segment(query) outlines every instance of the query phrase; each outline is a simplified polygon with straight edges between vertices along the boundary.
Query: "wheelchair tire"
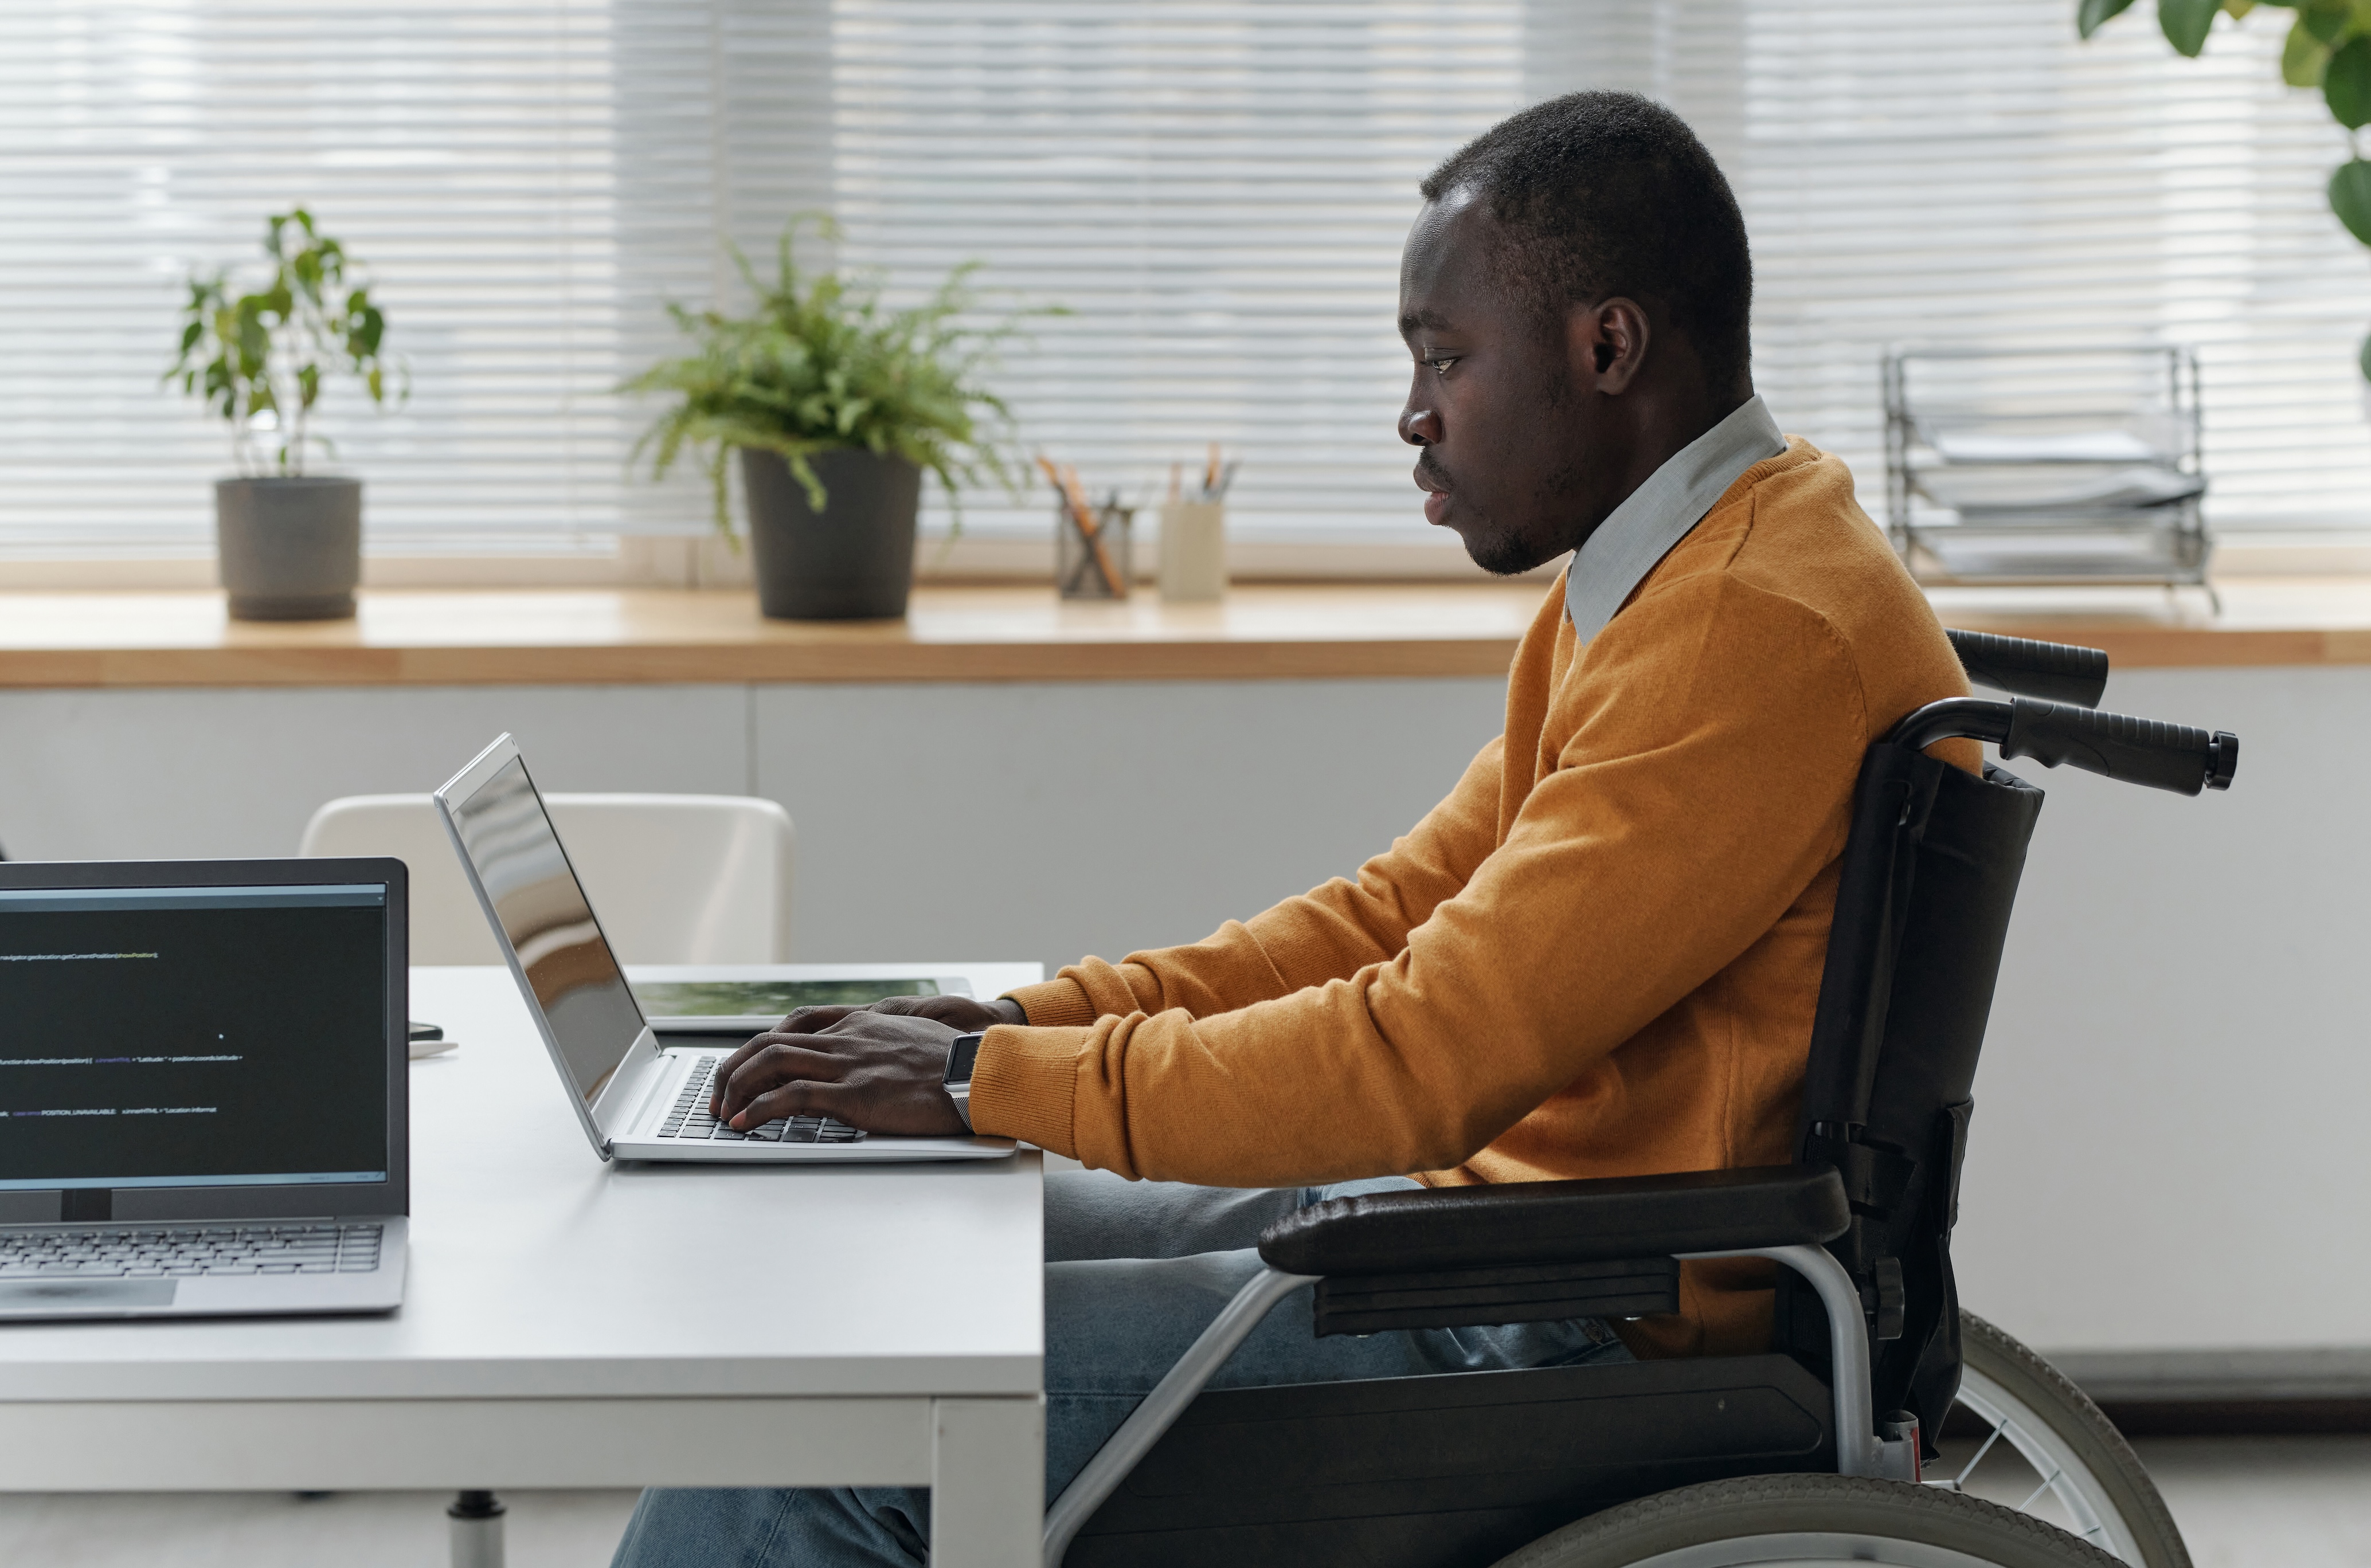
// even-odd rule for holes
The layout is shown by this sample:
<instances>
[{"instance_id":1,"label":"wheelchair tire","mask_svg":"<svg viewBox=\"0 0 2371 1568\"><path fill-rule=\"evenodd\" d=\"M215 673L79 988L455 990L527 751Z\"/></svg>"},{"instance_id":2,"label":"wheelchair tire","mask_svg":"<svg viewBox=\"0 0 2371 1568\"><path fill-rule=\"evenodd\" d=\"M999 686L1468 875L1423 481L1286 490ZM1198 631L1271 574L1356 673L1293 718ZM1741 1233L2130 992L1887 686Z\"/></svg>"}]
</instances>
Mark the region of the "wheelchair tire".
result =
<instances>
[{"instance_id":1,"label":"wheelchair tire","mask_svg":"<svg viewBox=\"0 0 2371 1568\"><path fill-rule=\"evenodd\" d=\"M1992 1429L1987 1445L2005 1437L2055 1496L2077 1534L2133 1568L2192 1568L2186 1547L2157 1490L2127 1442L2089 1399L2045 1360L1996 1327L1964 1309L1961 1314L1963 1365L1958 1405ZM1957 1491L1959 1479L1944 1475L1938 1467L1926 1477L1930 1486Z\"/></svg>"},{"instance_id":2,"label":"wheelchair tire","mask_svg":"<svg viewBox=\"0 0 2371 1568\"><path fill-rule=\"evenodd\" d=\"M1884 1565L1888 1568L2114 1568L2117 1560L2041 1519L1967 1495L1903 1482L1820 1475L1786 1475L1715 1482L1666 1492L1584 1518L1502 1559L1496 1568L1742 1568L1783 1564Z\"/></svg>"}]
</instances>

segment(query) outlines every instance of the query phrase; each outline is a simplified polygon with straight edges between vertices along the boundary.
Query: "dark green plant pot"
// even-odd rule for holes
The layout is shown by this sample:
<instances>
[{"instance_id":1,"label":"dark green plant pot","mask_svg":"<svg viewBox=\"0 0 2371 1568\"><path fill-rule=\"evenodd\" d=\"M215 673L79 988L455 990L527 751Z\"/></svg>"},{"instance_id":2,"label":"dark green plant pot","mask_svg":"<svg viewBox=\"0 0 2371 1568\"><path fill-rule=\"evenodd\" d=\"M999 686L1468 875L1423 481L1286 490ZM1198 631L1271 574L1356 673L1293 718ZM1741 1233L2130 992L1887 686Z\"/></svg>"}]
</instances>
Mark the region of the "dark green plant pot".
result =
<instances>
[{"instance_id":1,"label":"dark green plant pot","mask_svg":"<svg viewBox=\"0 0 2371 1568\"><path fill-rule=\"evenodd\" d=\"M809 458L827 494L826 509L817 513L780 454L746 447L739 449L748 514L753 563L762 613L769 617L800 620L895 618L905 616L912 582L921 471L912 463L856 449L834 449Z\"/></svg>"},{"instance_id":2,"label":"dark green plant pot","mask_svg":"<svg viewBox=\"0 0 2371 1568\"><path fill-rule=\"evenodd\" d=\"M219 574L232 618L253 620L336 619L353 617L360 569L362 483L353 478L318 477L222 479L215 485Z\"/></svg>"}]
</instances>

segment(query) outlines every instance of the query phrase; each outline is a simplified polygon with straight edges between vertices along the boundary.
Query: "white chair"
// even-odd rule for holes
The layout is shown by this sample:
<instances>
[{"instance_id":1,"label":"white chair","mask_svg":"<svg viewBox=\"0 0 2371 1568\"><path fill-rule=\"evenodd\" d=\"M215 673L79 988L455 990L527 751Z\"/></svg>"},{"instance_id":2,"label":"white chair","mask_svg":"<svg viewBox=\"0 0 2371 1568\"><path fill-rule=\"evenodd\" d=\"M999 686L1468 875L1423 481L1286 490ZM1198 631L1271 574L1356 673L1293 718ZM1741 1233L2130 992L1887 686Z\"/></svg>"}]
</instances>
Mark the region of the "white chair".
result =
<instances>
[{"instance_id":1,"label":"white chair","mask_svg":"<svg viewBox=\"0 0 2371 1568\"><path fill-rule=\"evenodd\" d=\"M773 801L747 797L646 794L555 794L545 797L553 824L621 963L760 963L784 962L790 955L794 836L789 813ZM306 825L299 852L303 856L390 856L404 860L410 871L411 956L415 964L497 964L502 958L428 794L349 796L324 804Z\"/></svg>"}]
</instances>

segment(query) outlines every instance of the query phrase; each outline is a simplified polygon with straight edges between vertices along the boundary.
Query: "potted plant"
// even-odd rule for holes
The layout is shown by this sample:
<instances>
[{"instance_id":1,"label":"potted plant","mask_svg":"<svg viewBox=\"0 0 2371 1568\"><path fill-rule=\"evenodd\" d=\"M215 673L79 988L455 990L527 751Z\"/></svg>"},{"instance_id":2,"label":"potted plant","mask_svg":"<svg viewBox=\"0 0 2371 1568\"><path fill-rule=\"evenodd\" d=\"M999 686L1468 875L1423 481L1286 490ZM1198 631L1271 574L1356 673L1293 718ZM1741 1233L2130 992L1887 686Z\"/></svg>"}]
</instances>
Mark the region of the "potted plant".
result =
<instances>
[{"instance_id":1,"label":"potted plant","mask_svg":"<svg viewBox=\"0 0 2371 1568\"><path fill-rule=\"evenodd\" d=\"M653 366L620 390L676 394L679 400L655 421L633 451L636 457L653 445L653 478L664 477L688 443L700 454L711 478L718 529L732 536L725 486L728 454L739 453L761 611L792 620L903 617L910 591L921 479L927 470L945 490L960 527L959 487L991 480L1017 495L1025 471L1014 455L1011 409L977 379L1024 317L1051 311L1023 311L979 329L958 320L978 303L969 281L980 263L960 266L924 304L898 310L883 306L879 276L831 271L803 278L792 257L797 231L811 224L827 238L837 233L827 217L793 218L780 240L777 281L762 283L737 248L731 254L754 299L746 316L667 306L677 325L699 344L694 353Z\"/></svg>"},{"instance_id":2,"label":"potted plant","mask_svg":"<svg viewBox=\"0 0 2371 1568\"><path fill-rule=\"evenodd\" d=\"M328 370L350 371L377 408L387 406L389 375L382 348L387 322L341 242L318 232L310 213L302 207L269 218L264 248L272 274L251 292L236 294L230 270L191 276L179 357L166 377L228 421L240 475L215 486L219 572L233 618L262 620L339 618L353 616L360 568L362 485L358 479L306 473L309 444L334 455L334 446L309 425Z\"/></svg>"}]
</instances>

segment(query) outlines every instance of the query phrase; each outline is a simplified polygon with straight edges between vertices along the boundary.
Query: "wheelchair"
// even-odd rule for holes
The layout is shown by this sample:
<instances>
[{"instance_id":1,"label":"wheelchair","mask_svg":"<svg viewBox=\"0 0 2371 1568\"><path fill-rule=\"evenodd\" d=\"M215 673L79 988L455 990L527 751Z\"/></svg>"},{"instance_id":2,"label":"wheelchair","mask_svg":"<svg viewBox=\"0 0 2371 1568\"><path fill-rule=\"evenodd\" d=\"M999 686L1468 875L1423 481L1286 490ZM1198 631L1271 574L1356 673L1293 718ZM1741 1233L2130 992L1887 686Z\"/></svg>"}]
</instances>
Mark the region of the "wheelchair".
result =
<instances>
[{"instance_id":1,"label":"wheelchair","mask_svg":"<svg viewBox=\"0 0 2371 1568\"><path fill-rule=\"evenodd\" d=\"M1975 1067L2041 790L1994 765L1974 776L1923 754L1947 737L1994 742L2001 753L2184 793L2228 788L2237 767L2237 737L2098 711L2109 664L2103 651L1955 630L1949 634L1972 683L2011 693L2010 701L1951 698L1912 712L1870 749L1856 782L1791 1166L1618 1179L1460 1187L1331 1200L1277 1221L1260 1239L1264 1271L1244 1286L1056 1501L1045 1520L1047 1568L1724 1568L1754 1563L1877 1562L1902 1568L2190 1568L2181 1538L2139 1460L2096 1406L2032 1351L1959 1306L1949 1256ZM1271 1307L1313 1284L1317 1335L1675 1312L1682 1260L1761 1258L1778 1263L1774 1347L1757 1355L1205 1391L1207 1381ZM1969 1485L1977 1464L2012 1450L2039 1480L2023 1500L1987 1501ZM1949 1471L1929 1471L1946 1419L1979 1433L1974 1458Z\"/></svg>"}]
</instances>

